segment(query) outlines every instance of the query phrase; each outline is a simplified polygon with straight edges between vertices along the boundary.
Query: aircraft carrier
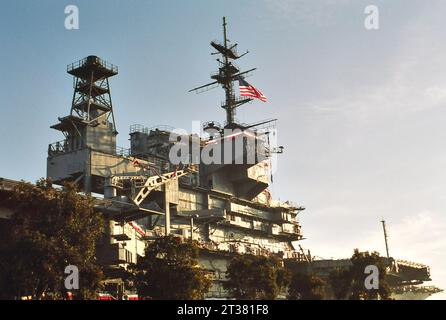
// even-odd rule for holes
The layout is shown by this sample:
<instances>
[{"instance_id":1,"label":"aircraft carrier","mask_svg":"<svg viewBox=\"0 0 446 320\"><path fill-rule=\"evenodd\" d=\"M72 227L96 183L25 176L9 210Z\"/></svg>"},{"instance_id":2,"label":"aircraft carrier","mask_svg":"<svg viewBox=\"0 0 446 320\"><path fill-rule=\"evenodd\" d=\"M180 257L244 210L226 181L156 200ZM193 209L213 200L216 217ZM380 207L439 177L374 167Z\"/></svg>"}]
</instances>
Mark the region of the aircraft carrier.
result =
<instances>
[{"instance_id":1,"label":"aircraft carrier","mask_svg":"<svg viewBox=\"0 0 446 320\"><path fill-rule=\"evenodd\" d=\"M73 79L73 94L68 115L59 118L51 128L60 132L65 138L48 146L47 175L56 184L74 180L85 193L96 197L96 206L107 218L106 233L98 245L98 258L106 271L108 286L123 291L122 275L128 264L134 263L141 257L148 242L165 235L173 234L186 240L195 240L200 246L200 263L214 281L207 298L231 298L221 285L226 279L227 263L233 255L244 253L279 257L323 274L339 262L315 260L299 243L303 238L299 217L305 209L299 202L274 200L269 190L273 172L274 158L285 150L276 141L276 118L249 124L239 122L236 117L236 109L253 101L254 97L237 95L236 83L245 80L255 69L244 71L236 64L248 52L238 53L238 45L228 39L226 22L223 18L223 41L211 41L212 54L217 56L218 70L212 74L210 83L191 90L197 92L205 91L217 86L222 87L226 98L219 106L225 111L225 122L203 121L200 133L184 133L166 125L144 124L134 124L129 129L130 147L116 146L117 128L112 100L110 80L119 74L118 67L96 56L89 56L67 66L67 72ZM431 279L427 268L397 263L399 270L393 269L396 278L402 277L401 269L407 270L401 281L407 288ZM14 182L3 180L1 190L7 191L7 185ZM174 158L179 160L172 161L173 148L179 148ZM203 156L213 159L211 163L203 160ZM418 276L415 269L420 269L422 276ZM8 216L4 207L2 213Z\"/></svg>"}]
</instances>

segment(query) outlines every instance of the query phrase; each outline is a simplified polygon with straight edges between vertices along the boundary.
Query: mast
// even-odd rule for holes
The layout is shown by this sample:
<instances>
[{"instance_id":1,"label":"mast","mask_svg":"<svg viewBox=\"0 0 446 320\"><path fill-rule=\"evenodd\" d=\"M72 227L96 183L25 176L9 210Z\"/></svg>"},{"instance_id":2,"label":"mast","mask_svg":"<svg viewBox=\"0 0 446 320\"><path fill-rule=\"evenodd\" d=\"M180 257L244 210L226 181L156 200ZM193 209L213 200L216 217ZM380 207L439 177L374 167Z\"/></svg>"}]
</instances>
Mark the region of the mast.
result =
<instances>
[{"instance_id":1,"label":"mast","mask_svg":"<svg viewBox=\"0 0 446 320\"><path fill-rule=\"evenodd\" d=\"M235 119L235 111L233 107L233 82L229 79L230 75L225 71L225 76L226 80L223 86L225 90L226 106L226 119L227 125L234 123ZM226 17L223 17L223 25L224 43L225 53L228 49L227 28ZM225 69L229 66L229 61L228 54L223 54L224 61L224 65Z\"/></svg>"},{"instance_id":2,"label":"mast","mask_svg":"<svg viewBox=\"0 0 446 320\"><path fill-rule=\"evenodd\" d=\"M383 227L384 237L386 249L387 258L390 258L388 244L388 237L386 229L385 221L384 218L381 222Z\"/></svg>"},{"instance_id":3,"label":"mast","mask_svg":"<svg viewBox=\"0 0 446 320\"><path fill-rule=\"evenodd\" d=\"M233 62L247 54L248 51L239 56L236 50L237 43L230 45L231 41L227 38L227 25L226 18L223 16L223 44L213 40L210 44L217 51L210 54L215 55L220 54L221 58L217 59L219 66L219 71L211 75L211 79L215 80L215 81L199 87L197 87L188 91L190 92L194 91L199 92L210 90L215 85L221 85L225 92L225 100L221 106L226 112L226 120L225 127L228 128L240 127L235 118L235 109L253 99L246 97L236 97L234 90L234 82L241 78L243 79L246 74L255 70L255 68L242 72L239 69Z\"/></svg>"}]
</instances>

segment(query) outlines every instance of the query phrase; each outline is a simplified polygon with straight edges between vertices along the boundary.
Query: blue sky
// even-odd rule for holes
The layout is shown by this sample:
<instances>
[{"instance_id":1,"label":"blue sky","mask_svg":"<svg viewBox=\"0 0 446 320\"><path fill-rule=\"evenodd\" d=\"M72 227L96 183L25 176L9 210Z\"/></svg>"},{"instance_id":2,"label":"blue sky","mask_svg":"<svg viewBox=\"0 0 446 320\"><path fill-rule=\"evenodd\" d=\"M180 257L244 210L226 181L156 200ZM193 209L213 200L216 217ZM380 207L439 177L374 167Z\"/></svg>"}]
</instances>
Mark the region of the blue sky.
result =
<instances>
[{"instance_id":1,"label":"blue sky","mask_svg":"<svg viewBox=\"0 0 446 320\"><path fill-rule=\"evenodd\" d=\"M71 79L65 71L66 65L93 53L119 66L120 74L111 81L120 146L128 146L128 127L138 122L149 126L165 124L190 130L192 120L224 120L224 112L219 106L223 91L216 89L199 95L188 93L189 89L206 82L217 67L208 42L221 37L221 16L227 15L230 39L239 42L239 51L248 49L250 54L238 62L242 68L259 67L249 80L269 97L269 103L255 102L241 107L236 117L247 123L268 118L278 118L279 141L287 150L280 156L272 190L274 196L299 202L307 208L301 219L306 239L302 244L316 255L326 258L350 256L354 247L385 252L380 222L382 216L388 223L391 255L431 265L435 283L446 288L446 215L446 172L444 168L446 160L446 79L444 1L394 0L390 1L332 0L165 1L59 1L2 1L0 15L0 90L1 94L0 115L0 177L33 181L45 175L47 144L64 138L49 127L60 117L68 114L72 90ZM380 8L380 30L369 31L364 28L364 8L371 3ZM64 29L64 7L70 4L78 5L80 15L80 30Z\"/></svg>"}]
</instances>

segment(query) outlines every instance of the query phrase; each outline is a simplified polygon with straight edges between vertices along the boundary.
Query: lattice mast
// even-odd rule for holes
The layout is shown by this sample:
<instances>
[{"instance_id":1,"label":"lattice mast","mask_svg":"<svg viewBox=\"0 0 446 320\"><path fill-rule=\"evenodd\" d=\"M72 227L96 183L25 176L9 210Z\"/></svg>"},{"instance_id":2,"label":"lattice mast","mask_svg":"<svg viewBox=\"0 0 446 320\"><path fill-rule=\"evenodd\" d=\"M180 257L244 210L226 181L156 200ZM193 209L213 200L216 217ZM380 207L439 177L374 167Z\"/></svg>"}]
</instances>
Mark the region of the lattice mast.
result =
<instances>
[{"instance_id":1,"label":"lattice mast","mask_svg":"<svg viewBox=\"0 0 446 320\"><path fill-rule=\"evenodd\" d=\"M116 132L116 126L113 111L113 107L110 90L109 78L118 73L117 67L95 56L91 56L67 66L67 72L73 76L73 84L74 90L71 107L70 115L79 117L93 125L100 119L111 122L112 130Z\"/></svg>"},{"instance_id":2,"label":"lattice mast","mask_svg":"<svg viewBox=\"0 0 446 320\"><path fill-rule=\"evenodd\" d=\"M225 127L231 128L241 126L236 122L235 115L235 109L240 106L252 100L251 98L243 97L236 97L234 89L234 81L238 81L239 77L243 79L246 74L257 69L255 68L241 72L240 71L233 61L239 59L248 53L248 51L241 55L238 55L236 49L237 43L231 45L227 35L227 27L226 18L223 16L223 43L219 43L218 41L213 41L209 44L218 52L211 53L212 55L221 54L221 58L217 59L220 66L218 72L211 75L211 79L214 79L215 81L193 89L190 92L194 91L199 92L210 90L214 86L220 84L223 88L225 92L225 100L222 105L226 112L226 123Z\"/></svg>"},{"instance_id":3,"label":"lattice mast","mask_svg":"<svg viewBox=\"0 0 446 320\"><path fill-rule=\"evenodd\" d=\"M89 56L67 66L67 73L73 76L73 85L74 89L69 116L58 118L59 122L50 127L63 133L66 139L49 145L48 152L48 176L60 182L64 180L73 180L79 183L83 182L85 192L89 193L99 185L92 181L92 175L91 156L81 159L92 150L112 155L116 154L116 138L117 134L110 91L109 78L118 74L118 68L102 59L96 56ZM64 163L79 163L83 165L73 165L75 171L71 171ZM62 156L61 160L56 161L55 158ZM72 151L83 151L78 153Z\"/></svg>"}]
</instances>

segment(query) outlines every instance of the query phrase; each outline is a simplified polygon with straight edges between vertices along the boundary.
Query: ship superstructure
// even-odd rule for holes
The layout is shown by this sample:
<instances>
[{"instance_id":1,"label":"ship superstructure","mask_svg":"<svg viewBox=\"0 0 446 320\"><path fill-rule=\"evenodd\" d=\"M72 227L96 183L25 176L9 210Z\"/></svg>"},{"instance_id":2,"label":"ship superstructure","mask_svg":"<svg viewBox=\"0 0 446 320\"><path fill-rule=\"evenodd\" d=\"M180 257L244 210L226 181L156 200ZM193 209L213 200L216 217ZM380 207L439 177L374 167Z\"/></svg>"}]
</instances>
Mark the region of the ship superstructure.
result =
<instances>
[{"instance_id":1,"label":"ship superstructure","mask_svg":"<svg viewBox=\"0 0 446 320\"><path fill-rule=\"evenodd\" d=\"M247 253L258 255L275 255L285 258L301 259L301 253L295 249L294 243L303 238L297 215L305 208L299 205L272 199L269 188L271 173L271 159L274 154L283 152L283 148L272 144L270 137L276 123L274 119L252 124L240 124L235 117L235 109L252 100L248 97L236 97L235 82L255 69L242 72L233 62L244 55L238 55L235 44L231 44L227 37L226 24L223 20L224 38L223 44L213 40L210 45L222 56L218 59L219 71L210 77L216 81L209 85L221 85L225 92L225 101L221 106L226 110L226 120L223 126L214 121L203 122L203 134L179 134L172 128L165 126L146 127L142 125L133 125L130 129L130 149L116 147L116 128L111 100L109 78L118 74L118 68L95 56L90 56L68 66L67 72L74 77L74 92L69 116L61 118L52 128L60 131L65 135L65 140L50 145L48 150L47 175L57 184L67 181L76 181L85 193L99 194L96 207L108 217L107 232L99 246L99 259L107 267L110 280L119 282L120 272L143 255L147 242L164 235L175 234L183 238L197 241L201 247L200 262L215 280L209 297L228 297L220 284L225 280L226 266L232 254ZM192 147L179 156L180 161L172 160L172 148L178 147L178 143ZM203 155L212 158L211 162L203 160ZM206 85L196 89L202 90L210 87Z\"/></svg>"}]
</instances>

